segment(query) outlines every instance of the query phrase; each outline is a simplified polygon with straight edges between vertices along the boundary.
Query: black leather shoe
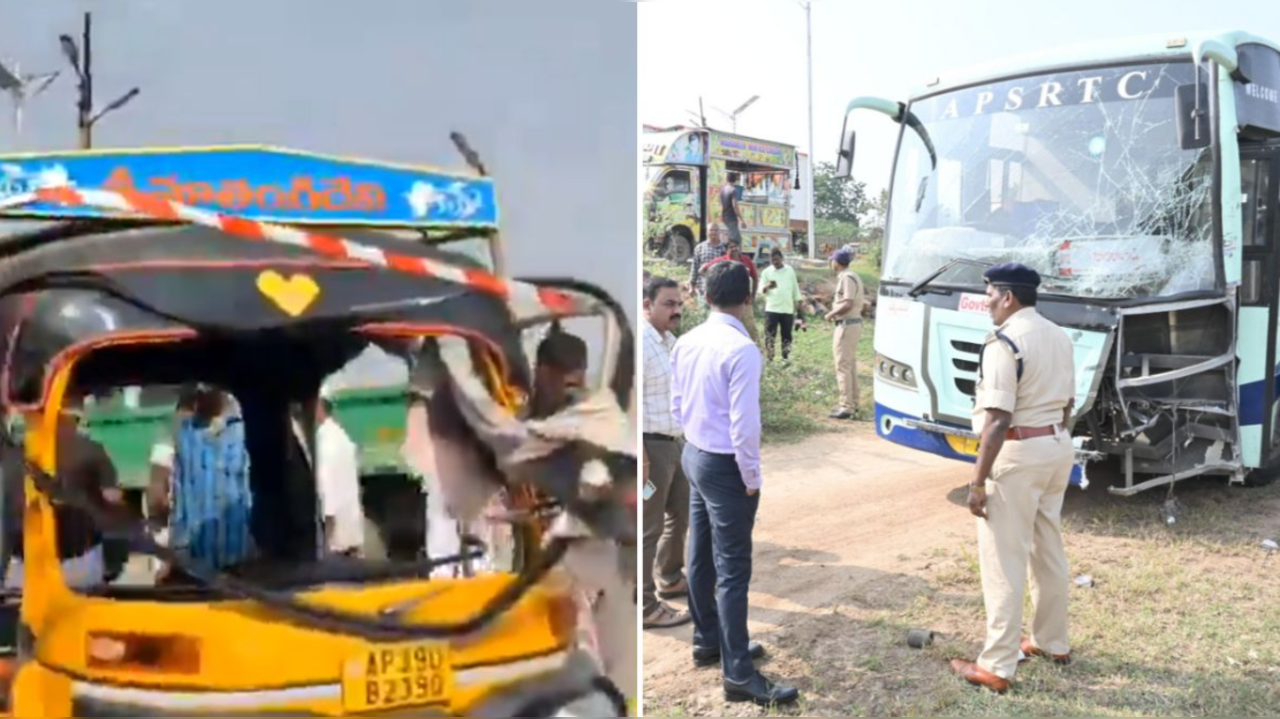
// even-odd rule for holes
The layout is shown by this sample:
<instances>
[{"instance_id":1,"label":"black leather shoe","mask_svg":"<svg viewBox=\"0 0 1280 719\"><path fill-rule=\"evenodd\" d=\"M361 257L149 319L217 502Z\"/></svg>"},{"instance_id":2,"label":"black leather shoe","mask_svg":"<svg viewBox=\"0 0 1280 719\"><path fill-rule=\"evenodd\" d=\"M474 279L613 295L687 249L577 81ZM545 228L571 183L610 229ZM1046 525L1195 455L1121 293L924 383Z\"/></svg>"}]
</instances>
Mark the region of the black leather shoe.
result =
<instances>
[{"instance_id":1,"label":"black leather shoe","mask_svg":"<svg viewBox=\"0 0 1280 719\"><path fill-rule=\"evenodd\" d=\"M799 696L799 691L795 688L776 685L757 672L754 677L744 684L737 684L726 679L723 683L724 695L727 702L752 702L761 706L781 705L795 702Z\"/></svg>"},{"instance_id":2,"label":"black leather shoe","mask_svg":"<svg viewBox=\"0 0 1280 719\"><path fill-rule=\"evenodd\" d=\"M700 667L707 667L719 664L721 660L721 652L719 647L709 648L704 648L695 646L693 650L693 655L695 666ZM752 660L760 660L765 654L764 648L759 642L753 641L749 641L749 654Z\"/></svg>"},{"instance_id":3,"label":"black leather shoe","mask_svg":"<svg viewBox=\"0 0 1280 719\"><path fill-rule=\"evenodd\" d=\"M850 420L855 418L855 414L851 412L842 410L834 411L828 416L832 419L837 420Z\"/></svg>"}]
</instances>

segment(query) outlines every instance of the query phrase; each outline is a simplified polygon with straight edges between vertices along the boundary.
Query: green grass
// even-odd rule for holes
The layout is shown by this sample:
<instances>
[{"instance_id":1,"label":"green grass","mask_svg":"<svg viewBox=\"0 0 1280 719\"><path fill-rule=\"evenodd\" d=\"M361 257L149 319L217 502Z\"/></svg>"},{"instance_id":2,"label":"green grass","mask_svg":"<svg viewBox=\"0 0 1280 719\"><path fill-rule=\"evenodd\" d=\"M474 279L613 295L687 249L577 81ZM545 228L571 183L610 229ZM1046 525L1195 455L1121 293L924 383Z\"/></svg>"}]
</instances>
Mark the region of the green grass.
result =
<instances>
[{"instance_id":1,"label":"green grass","mask_svg":"<svg viewBox=\"0 0 1280 719\"><path fill-rule=\"evenodd\" d=\"M766 443L794 441L816 432L830 431L842 426L827 419L827 415L837 406L838 396L832 349L833 326L819 318L810 317L807 331L794 331L791 361L784 365L780 356L766 366L762 382L761 405L764 439ZM859 419L872 419L872 375L874 322L867 320L864 324L858 351L860 410ZM688 268L646 256L643 267L653 274L669 277L685 282L688 278ZM687 331L705 320L706 311L687 302L682 323L682 331ZM833 279L830 270L805 267L798 272L802 285ZM855 265L855 270L873 294L878 284L876 269L868 265ZM758 302L756 309L757 326L763 336L764 329L763 304Z\"/></svg>"},{"instance_id":2,"label":"green grass","mask_svg":"<svg viewBox=\"0 0 1280 719\"><path fill-rule=\"evenodd\" d=\"M1240 547L1211 556L1197 551L1197 540L1167 538L1143 542L1111 538L1116 559L1104 568L1096 588L1072 589L1071 628L1077 662L1065 670L1037 661L1020 668L1017 687L1006 698L975 691L939 675L939 682L947 685L918 707L919 712L952 715L1062 716L1177 715L1237 716L1271 714L1280 703L1280 648L1271 640L1280 630L1280 603L1275 602L1276 574L1261 570L1256 549ZM941 597L963 593L977 599L981 591L976 575L968 571L969 558L957 555L953 572L944 572L946 591L895 618L918 625L959 624L980 628L984 613L979 602L960 603ZM976 641L951 640L930 651L939 658L973 654ZM1089 558L1073 555L1073 570L1081 570Z\"/></svg>"}]
</instances>

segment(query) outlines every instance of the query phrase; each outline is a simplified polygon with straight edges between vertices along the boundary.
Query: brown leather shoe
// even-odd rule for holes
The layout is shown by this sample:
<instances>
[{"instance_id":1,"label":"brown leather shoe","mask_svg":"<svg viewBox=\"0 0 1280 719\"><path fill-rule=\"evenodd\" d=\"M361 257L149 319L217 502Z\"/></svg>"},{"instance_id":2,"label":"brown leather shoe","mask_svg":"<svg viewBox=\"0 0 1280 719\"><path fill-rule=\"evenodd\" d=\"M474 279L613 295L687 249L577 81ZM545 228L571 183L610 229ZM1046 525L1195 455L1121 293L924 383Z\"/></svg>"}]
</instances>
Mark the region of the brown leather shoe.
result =
<instances>
[{"instance_id":1,"label":"brown leather shoe","mask_svg":"<svg viewBox=\"0 0 1280 719\"><path fill-rule=\"evenodd\" d=\"M1021 638L1021 651L1028 659L1034 657L1047 658L1057 665L1064 666L1070 665L1072 661L1072 657L1070 652L1063 654L1050 654L1035 646L1028 637Z\"/></svg>"},{"instance_id":2,"label":"brown leather shoe","mask_svg":"<svg viewBox=\"0 0 1280 719\"><path fill-rule=\"evenodd\" d=\"M970 683L1001 694L1005 693L1008 689L1010 684L1009 680L1000 677L984 669L973 662L957 659L949 663L954 673L960 676Z\"/></svg>"}]
</instances>

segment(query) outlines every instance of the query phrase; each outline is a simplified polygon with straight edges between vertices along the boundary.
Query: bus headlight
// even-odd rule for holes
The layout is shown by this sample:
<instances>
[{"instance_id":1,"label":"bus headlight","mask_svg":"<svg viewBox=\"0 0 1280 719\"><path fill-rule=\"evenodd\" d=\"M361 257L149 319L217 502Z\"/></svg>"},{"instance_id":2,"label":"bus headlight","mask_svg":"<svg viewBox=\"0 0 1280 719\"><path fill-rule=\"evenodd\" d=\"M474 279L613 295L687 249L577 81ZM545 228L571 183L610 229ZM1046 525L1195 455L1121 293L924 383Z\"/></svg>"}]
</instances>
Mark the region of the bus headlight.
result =
<instances>
[{"instance_id":1,"label":"bus headlight","mask_svg":"<svg viewBox=\"0 0 1280 719\"><path fill-rule=\"evenodd\" d=\"M910 366L877 354L875 362L878 377L882 380L898 386L913 389L917 388L915 372Z\"/></svg>"}]
</instances>

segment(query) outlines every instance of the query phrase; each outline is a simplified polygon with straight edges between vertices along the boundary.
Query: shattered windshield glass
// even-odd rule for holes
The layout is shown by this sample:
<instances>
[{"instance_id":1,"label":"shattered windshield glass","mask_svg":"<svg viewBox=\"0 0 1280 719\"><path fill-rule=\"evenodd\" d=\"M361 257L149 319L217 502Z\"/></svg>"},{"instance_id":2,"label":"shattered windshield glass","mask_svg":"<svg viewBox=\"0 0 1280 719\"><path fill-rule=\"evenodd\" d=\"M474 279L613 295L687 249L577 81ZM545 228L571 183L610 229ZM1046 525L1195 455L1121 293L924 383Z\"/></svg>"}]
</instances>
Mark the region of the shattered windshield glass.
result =
<instances>
[{"instance_id":1,"label":"shattered windshield glass","mask_svg":"<svg viewBox=\"0 0 1280 719\"><path fill-rule=\"evenodd\" d=\"M904 130L895 171L884 273L886 279L917 282L953 258L989 263L1020 261L1042 273L1044 291L1089 298L1133 298L1165 296L1215 288L1211 223L1211 161L1208 149L1180 150L1175 123L1175 87L1193 81L1193 66L1187 62L1097 69L1022 78L947 93L913 103L910 109L921 121L939 157L935 168L918 133ZM938 283L980 284L980 273L961 265L937 278Z\"/></svg>"}]
</instances>

